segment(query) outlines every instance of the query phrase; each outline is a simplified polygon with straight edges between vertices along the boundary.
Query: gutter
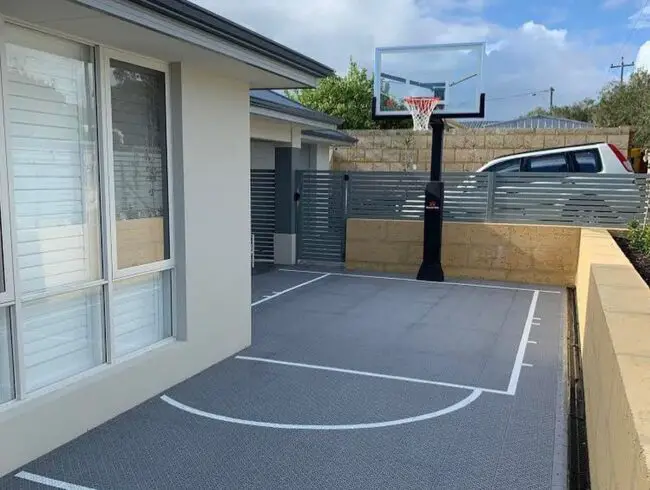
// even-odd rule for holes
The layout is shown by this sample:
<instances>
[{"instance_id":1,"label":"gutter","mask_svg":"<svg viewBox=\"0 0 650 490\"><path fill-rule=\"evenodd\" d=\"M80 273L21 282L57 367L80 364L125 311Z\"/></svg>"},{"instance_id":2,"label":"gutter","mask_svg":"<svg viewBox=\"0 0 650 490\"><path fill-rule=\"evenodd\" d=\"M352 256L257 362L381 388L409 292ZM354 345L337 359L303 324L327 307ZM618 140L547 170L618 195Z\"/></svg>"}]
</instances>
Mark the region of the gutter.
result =
<instances>
[{"instance_id":1,"label":"gutter","mask_svg":"<svg viewBox=\"0 0 650 490\"><path fill-rule=\"evenodd\" d=\"M251 107L269 110L293 116L299 117L321 123L336 126L342 124L343 120L338 118L335 118L326 114L315 111L307 110L289 106L260 99L254 97L250 97L250 103Z\"/></svg>"},{"instance_id":2,"label":"gutter","mask_svg":"<svg viewBox=\"0 0 650 490\"><path fill-rule=\"evenodd\" d=\"M349 144L353 144L357 143L358 139L351 136L341 131L332 131L324 132L316 130L302 130L302 136L308 139L320 140L324 142L340 142Z\"/></svg>"},{"instance_id":3,"label":"gutter","mask_svg":"<svg viewBox=\"0 0 650 490\"><path fill-rule=\"evenodd\" d=\"M210 11L184 0L127 0L133 4L138 5L158 14L192 27L246 49L302 71L315 77L322 78L333 74L334 70L310 58L256 33Z\"/></svg>"}]
</instances>

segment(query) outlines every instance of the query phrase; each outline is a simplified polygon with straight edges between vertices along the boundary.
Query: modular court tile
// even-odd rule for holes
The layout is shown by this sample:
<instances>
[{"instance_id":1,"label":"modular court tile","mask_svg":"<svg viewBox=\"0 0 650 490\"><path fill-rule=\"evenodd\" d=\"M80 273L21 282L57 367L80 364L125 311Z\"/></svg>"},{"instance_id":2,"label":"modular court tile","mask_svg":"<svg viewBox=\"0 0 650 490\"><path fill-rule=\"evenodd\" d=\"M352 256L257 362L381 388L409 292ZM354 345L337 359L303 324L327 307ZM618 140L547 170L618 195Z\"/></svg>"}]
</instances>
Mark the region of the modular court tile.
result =
<instances>
[{"instance_id":1,"label":"modular court tile","mask_svg":"<svg viewBox=\"0 0 650 490\"><path fill-rule=\"evenodd\" d=\"M253 339L252 346L0 480L0 488L50 488L25 478L97 489L330 488L542 489L563 488L565 480L564 379L565 292L560 289L502 284L423 283L396 277L281 270L253 276Z\"/></svg>"}]
</instances>

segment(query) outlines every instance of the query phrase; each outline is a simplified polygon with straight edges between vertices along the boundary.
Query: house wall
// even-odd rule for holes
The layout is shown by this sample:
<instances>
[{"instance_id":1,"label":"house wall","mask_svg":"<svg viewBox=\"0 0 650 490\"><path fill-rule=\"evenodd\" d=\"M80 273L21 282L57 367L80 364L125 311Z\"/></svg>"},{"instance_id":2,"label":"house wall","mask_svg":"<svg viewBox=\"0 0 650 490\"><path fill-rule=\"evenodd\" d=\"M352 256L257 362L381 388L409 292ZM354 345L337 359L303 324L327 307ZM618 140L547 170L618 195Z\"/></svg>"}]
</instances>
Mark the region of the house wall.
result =
<instances>
[{"instance_id":1,"label":"house wall","mask_svg":"<svg viewBox=\"0 0 650 490\"><path fill-rule=\"evenodd\" d=\"M620 128L598 128L573 130L497 129L452 129L446 132L444 138L443 165L444 171L453 172L474 171L492 159L526 150L539 149L592 142L607 142L616 144L623 153L627 154L633 132L629 127ZM363 131L349 131L350 135L358 139L357 145L337 148L333 157L333 170L381 171L428 170L430 166L431 133L416 133L406 130L365 130Z\"/></svg>"},{"instance_id":2,"label":"house wall","mask_svg":"<svg viewBox=\"0 0 650 490\"><path fill-rule=\"evenodd\" d=\"M275 170L275 145L273 142L257 140L251 140L250 144L251 158L251 169L260 170Z\"/></svg>"},{"instance_id":3,"label":"house wall","mask_svg":"<svg viewBox=\"0 0 650 490\"><path fill-rule=\"evenodd\" d=\"M315 170L326 171L331 169L332 146L328 144L317 144L316 147L316 153Z\"/></svg>"},{"instance_id":4,"label":"house wall","mask_svg":"<svg viewBox=\"0 0 650 490\"><path fill-rule=\"evenodd\" d=\"M175 67L172 80L173 144L177 297L176 306L177 340L154 346L147 352L110 365L103 365L29 399L0 406L0 476L63 444L249 345L251 340L250 217L249 177L250 173L250 124L248 87L244 84L223 78L221 73L208 69L205 64L187 64Z\"/></svg>"},{"instance_id":5,"label":"house wall","mask_svg":"<svg viewBox=\"0 0 650 490\"><path fill-rule=\"evenodd\" d=\"M250 138L290 144L292 143L292 125L286 122L274 120L255 115L250 115Z\"/></svg>"}]
</instances>

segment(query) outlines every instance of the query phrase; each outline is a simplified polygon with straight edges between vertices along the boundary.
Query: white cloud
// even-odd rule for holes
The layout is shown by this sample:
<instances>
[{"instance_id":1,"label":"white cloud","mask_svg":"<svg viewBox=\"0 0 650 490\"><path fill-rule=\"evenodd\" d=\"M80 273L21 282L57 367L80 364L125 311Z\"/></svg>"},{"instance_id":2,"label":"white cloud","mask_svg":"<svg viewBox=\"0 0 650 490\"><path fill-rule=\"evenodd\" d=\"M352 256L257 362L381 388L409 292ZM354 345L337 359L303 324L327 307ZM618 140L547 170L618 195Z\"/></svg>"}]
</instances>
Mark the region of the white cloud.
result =
<instances>
[{"instance_id":1,"label":"white cloud","mask_svg":"<svg viewBox=\"0 0 650 490\"><path fill-rule=\"evenodd\" d=\"M644 69L642 70L650 71L650 41L646 41L639 49L635 62L635 70Z\"/></svg>"},{"instance_id":2,"label":"white cloud","mask_svg":"<svg viewBox=\"0 0 650 490\"><path fill-rule=\"evenodd\" d=\"M612 77L602 59L615 59L618 53L613 47L599 46L592 41L573 38L566 29L553 29L530 20L517 28L508 28L485 21L480 15L485 0L350 0L239 0L235 1L209 0L194 0L201 5L331 66L339 72L344 72L351 57L367 68L372 68L375 46L481 41L488 41L488 51L485 66L484 83L488 99L555 87L556 91L556 104L565 104L589 96L596 96L599 90ZM548 105L546 94L535 97L517 97L487 103L488 117L500 119L518 116L538 105Z\"/></svg>"}]
</instances>

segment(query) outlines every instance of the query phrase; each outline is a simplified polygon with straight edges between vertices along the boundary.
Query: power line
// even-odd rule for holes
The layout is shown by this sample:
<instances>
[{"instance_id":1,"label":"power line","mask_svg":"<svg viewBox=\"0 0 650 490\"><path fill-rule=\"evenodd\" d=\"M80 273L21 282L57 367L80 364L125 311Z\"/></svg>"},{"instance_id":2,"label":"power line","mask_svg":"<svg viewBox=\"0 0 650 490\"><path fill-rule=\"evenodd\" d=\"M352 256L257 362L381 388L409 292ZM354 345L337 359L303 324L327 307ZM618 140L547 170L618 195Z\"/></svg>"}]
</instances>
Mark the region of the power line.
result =
<instances>
[{"instance_id":1,"label":"power line","mask_svg":"<svg viewBox=\"0 0 650 490\"><path fill-rule=\"evenodd\" d=\"M488 100L504 100L512 98L522 97L529 96L535 96L542 93L551 93L555 91L554 87L549 89L536 90L532 91L523 93L514 94L506 96L498 97L492 97L486 99Z\"/></svg>"}]
</instances>

